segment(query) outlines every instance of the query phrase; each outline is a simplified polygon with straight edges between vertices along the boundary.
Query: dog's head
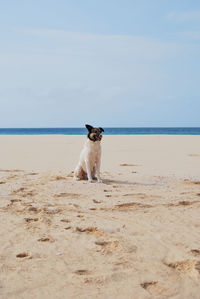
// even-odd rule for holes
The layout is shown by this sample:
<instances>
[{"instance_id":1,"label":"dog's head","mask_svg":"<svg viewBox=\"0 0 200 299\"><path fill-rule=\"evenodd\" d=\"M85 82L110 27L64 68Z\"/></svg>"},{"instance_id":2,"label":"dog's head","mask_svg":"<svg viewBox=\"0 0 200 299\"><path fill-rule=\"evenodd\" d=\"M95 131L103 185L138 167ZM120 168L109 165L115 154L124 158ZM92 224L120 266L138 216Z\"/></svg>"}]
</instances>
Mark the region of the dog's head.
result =
<instances>
[{"instance_id":1,"label":"dog's head","mask_svg":"<svg viewBox=\"0 0 200 299\"><path fill-rule=\"evenodd\" d=\"M101 141L102 137L102 134L101 133L105 131L100 127L99 128L95 128L87 124L84 126L87 128L88 132L88 137L91 141L95 142L96 141Z\"/></svg>"}]
</instances>

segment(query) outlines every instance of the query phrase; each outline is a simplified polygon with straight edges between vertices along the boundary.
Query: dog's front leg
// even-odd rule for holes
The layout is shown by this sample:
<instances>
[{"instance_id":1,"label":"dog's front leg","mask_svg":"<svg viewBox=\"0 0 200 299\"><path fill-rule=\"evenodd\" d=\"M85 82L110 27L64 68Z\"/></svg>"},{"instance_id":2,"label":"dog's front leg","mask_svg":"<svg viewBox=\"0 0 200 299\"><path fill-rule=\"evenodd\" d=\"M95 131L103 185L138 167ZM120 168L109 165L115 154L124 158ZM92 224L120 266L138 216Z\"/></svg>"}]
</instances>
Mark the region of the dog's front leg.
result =
<instances>
[{"instance_id":1,"label":"dog's front leg","mask_svg":"<svg viewBox=\"0 0 200 299\"><path fill-rule=\"evenodd\" d=\"M74 171L74 179L76 180L80 180L81 178L81 164L79 163Z\"/></svg>"},{"instance_id":2,"label":"dog's front leg","mask_svg":"<svg viewBox=\"0 0 200 299\"><path fill-rule=\"evenodd\" d=\"M86 159L85 162L86 168L88 179L89 182L93 182L92 175L90 167L90 163L88 159Z\"/></svg>"},{"instance_id":3,"label":"dog's front leg","mask_svg":"<svg viewBox=\"0 0 200 299\"><path fill-rule=\"evenodd\" d=\"M102 180L100 176L100 167L101 161L99 158L96 163L96 172L98 183L102 183Z\"/></svg>"}]
</instances>

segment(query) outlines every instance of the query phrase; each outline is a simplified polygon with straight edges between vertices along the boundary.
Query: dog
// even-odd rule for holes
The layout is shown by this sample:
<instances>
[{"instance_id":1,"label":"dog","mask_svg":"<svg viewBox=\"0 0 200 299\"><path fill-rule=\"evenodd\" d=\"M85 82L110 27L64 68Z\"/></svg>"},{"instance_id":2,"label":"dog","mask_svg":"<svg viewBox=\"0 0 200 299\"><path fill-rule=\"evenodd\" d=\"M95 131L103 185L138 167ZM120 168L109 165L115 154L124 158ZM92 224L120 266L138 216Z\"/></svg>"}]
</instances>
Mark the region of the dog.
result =
<instances>
[{"instance_id":1,"label":"dog","mask_svg":"<svg viewBox=\"0 0 200 299\"><path fill-rule=\"evenodd\" d=\"M88 179L89 182L93 182L95 178L95 173L97 177L97 181L100 183L102 182L100 175L101 152L101 148L102 132L105 132L104 131L101 127L97 128L95 128L90 125L86 124L85 127L86 127L88 131L87 140L81 152L79 161L77 166L74 172L74 176L75 180Z\"/></svg>"}]
</instances>

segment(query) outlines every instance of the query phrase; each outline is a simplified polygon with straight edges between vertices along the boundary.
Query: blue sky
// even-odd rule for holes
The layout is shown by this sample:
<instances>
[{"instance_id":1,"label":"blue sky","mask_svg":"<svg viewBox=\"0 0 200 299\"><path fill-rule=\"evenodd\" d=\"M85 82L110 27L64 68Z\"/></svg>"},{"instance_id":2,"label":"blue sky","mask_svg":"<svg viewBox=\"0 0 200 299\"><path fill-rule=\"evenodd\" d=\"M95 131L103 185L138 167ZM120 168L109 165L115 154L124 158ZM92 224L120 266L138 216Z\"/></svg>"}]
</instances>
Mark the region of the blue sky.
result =
<instances>
[{"instance_id":1,"label":"blue sky","mask_svg":"<svg viewBox=\"0 0 200 299\"><path fill-rule=\"evenodd\" d=\"M118 127L123 126L135 127L146 126L200 126L200 1L170 0L166 1L154 0L143 0L137 1L123 0L60 0L56 1L48 0L0 0L0 127L83 127L85 123L89 123L100 126Z\"/></svg>"}]
</instances>

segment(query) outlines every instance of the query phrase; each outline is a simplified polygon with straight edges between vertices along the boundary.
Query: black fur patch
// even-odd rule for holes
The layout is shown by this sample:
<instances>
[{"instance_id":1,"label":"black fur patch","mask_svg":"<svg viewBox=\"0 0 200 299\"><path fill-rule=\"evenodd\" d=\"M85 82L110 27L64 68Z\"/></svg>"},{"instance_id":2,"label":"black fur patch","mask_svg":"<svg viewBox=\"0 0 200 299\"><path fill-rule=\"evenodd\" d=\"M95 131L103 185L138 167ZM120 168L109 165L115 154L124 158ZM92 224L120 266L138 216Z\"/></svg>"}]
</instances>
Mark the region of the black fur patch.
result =
<instances>
[{"instance_id":1,"label":"black fur patch","mask_svg":"<svg viewBox=\"0 0 200 299\"><path fill-rule=\"evenodd\" d=\"M100 127L98 128L94 128L93 126L86 124L85 127L87 128L88 132L88 137L91 141L95 142L96 141L101 141L102 136L101 133L105 131Z\"/></svg>"},{"instance_id":2,"label":"black fur patch","mask_svg":"<svg viewBox=\"0 0 200 299\"><path fill-rule=\"evenodd\" d=\"M87 124L85 126L90 133L91 131L93 128L93 127Z\"/></svg>"}]
</instances>

